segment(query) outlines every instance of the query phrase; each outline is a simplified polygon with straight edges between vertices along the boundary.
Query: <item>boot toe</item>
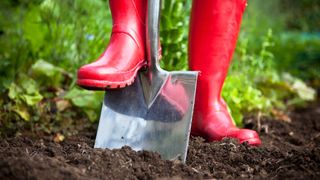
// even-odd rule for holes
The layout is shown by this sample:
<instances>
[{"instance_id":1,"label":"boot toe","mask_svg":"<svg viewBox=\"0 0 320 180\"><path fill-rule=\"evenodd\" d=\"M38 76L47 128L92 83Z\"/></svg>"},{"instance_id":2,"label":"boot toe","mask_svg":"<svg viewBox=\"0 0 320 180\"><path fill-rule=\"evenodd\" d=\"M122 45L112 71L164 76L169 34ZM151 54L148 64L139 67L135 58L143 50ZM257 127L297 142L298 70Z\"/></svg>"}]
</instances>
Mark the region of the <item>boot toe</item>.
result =
<instances>
[{"instance_id":1,"label":"boot toe","mask_svg":"<svg viewBox=\"0 0 320 180\"><path fill-rule=\"evenodd\" d=\"M235 138L239 139L239 142L242 143L246 142L250 145L259 146L261 143L261 141L257 132L253 130L245 129L240 129L232 136Z\"/></svg>"},{"instance_id":2,"label":"boot toe","mask_svg":"<svg viewBox=\"0 0 320 180\"><path fill-rule=\"evenodd\" d=\"M77 84L82 87L88 89L107 89L122 88L127 86L133 83L135 77L139 69L146 65L146 61L140 61L138 64L133 67L128 67L125 69L121 69L121 70L116 67L111 66L107 65L104 65L93 63L83 66L78 70L78 73Z\"/></svg>"},{"instance_id":3,"label":"boot toe","mask_svg":"<svg viewBox=\"0 0 320 180\"><path fill-rule=\"evenodd\" d=\"M127 77L125 76L120 76L118 70L112 67L95 66L91 64L81 67L78 71L78 73L77 84L82 87L88 89L99 89L112 88L123 87L125 86L127 82L123 80Z\"/></svg>"},{"instance_id":4,"label":"boot toe","mask_svg":"<svg viewBox=\"0 0 320 180\"><path fill-rule=\"evenodd\" d=\"M118 74L117 69L113 68L114 67L97 66L90 64L83 66L78 70L78 79L84 79L101 80L111 80L112 82L112 76Z\"/></svg>"},{"instance_id":5,"label":"boot toe","mask_svg":"<svg viewBox=\"0 0 320 180\"><path fill-rule=\"evenodd\" d=\"M240 129L234 125L227 109L227 108L215 106L211 106L211 108L214 107L217 109L221 109L218 111L211 109L210 108L207 116L200 116L202 114L195 114L199 116L195 116L192 125L192 132L194 135L198 135L202 136L209 141L219 141L225 138L233 138L238 139L240 143L246 142L250 145L258 146L262 143L257 132L253 130L247 129Z\"/></svg>"}]
</instances>

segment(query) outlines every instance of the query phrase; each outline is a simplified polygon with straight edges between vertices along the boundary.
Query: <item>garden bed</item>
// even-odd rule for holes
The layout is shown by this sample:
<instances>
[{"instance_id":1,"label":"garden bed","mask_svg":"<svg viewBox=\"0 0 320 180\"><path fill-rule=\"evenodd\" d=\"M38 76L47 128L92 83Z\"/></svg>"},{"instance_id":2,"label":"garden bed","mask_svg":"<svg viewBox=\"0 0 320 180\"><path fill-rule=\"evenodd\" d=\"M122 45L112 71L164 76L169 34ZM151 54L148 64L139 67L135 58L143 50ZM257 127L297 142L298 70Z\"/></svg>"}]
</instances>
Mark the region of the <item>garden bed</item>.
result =
<instances>
[{"instance_id":1,"label":"garden bed","mask_svg":"<svg viewBox=\"0 0 320 180\"><path fill-rule=\"evenodd\" d=\"M258 147L251 147L245 144L240 145L236 140L226 139L221 142L208 143L198 137L191 137L188 155L187 163L183 164L177 161L163 161L158 154L146 151L136 152L127 147L117 150L111 150L93 149L95 129L87 129L74 136L69 137L59 143L54 142L51 136L38 137L23 135L12 138L2 138L0 142L0 179L125 179L145 179L165 177L201 179L206 178L273 178L316 179L320 177L320 105L315 105L305 109L300 109L290 113L291 123L282 120L262 119L260 125L255 118L247 119L246 126L255 129L261 129L260 135L264 145Z\"/></svg>"}]
</instances>

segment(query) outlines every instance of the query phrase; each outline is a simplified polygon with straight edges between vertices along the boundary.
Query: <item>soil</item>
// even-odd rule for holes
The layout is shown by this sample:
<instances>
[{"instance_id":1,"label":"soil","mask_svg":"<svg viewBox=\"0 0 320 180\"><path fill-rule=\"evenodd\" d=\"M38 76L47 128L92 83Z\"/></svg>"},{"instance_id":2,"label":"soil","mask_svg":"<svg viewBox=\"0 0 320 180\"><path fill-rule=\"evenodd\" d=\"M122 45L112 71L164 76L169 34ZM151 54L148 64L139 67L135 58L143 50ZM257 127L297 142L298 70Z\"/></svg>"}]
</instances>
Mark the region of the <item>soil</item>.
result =
<instances>
[{"instance_id":1,"label":"soil","mask_svg":"<svg viewBox=\"0 0 320 180\"><path fill-rule=\"evenodd\" d=\"M93 149L95 129L87 129L74 136L69 137L59 143L54 142L52 136L36 137L21 135L16 137L0 139L0 179L154 179L167 178L180 179L184 178L195 179L206 179L210 178L227 179L245 178L260 179L319 179L320 175L320 105L315 105L306 109L299 109L289 114L291 122L273 119L267 119L247 118L246 127L258 130L264 145L257 147L251 147L246 144L239 144L235 139L225 139L220 142L209 143L198 137L191 137L188 155L187 163L183 164L178 161L165 161L156 153L145 151L136 152L127 147L118 150L98 149Z\"/></svg>"}]
</instances>

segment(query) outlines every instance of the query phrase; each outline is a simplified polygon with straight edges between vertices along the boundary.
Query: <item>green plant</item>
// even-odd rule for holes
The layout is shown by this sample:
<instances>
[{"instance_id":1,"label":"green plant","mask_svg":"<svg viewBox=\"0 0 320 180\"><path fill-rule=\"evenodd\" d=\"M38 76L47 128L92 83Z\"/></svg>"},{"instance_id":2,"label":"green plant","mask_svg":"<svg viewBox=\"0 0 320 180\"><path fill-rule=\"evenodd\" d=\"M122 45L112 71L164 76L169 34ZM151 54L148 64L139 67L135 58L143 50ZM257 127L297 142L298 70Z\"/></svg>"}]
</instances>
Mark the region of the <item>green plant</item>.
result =
<instances>
[{"instance_id":1,"label":"green plant","mask_svg":"<svg viewBox=\"0 0 320 180\"><path fill-rule=\"evenodd\" d=\"M276 41L277 47L272 49L273 53L280 59L281 59L281 63L277 64L277 68L282 71L288 71L293 75L309 81L320 79L320 33L308 33L288 32L284 32L279 35ZM284 52L291 52L289 53L282 53Z\"/></svg>"},{"instance_id":2,"label":"green plant","mask_svg":"<svg viewBox=\"0 0 320 180\"><path fill-rule=\"evenodd\" d=\"M175 0L173 1L162 1L162 9L161 16L160 27L162 54L163 58L160 62L162 67L167 70L188 70L187 57L187 51L188 29L189 15L191 4L189 1L183 0Z\"/></svg>"},{"instance_id":3,"label":"green plant","mask_svg":"<svg viewBox=\"0 0 320 180\"><path fill-rule=\"evenodd\" d=\"M14 124L28 125L32 130L40 125L46 132L54 132L53 127L57 127L57 124L68 122L73 122L69 119L78 119L86 116L90 121L96 121L101 106L102 92L96 92L75 89L75 78L76 70L82 65L96 58L105 46L107 42L111 28L111 20L109 11L102 10L107 8L107 2L99 0L92 1L90 0L79 1L65 0L34 0L26 2L22 1L16 2L5 0L0 2L1 13L0 22L1 25L0 30L0 44L2 48L0 50L0 72L1 102L7 105L2 107L0 112L6 114L0 123L5 127L8 125L9 129L15 129ZM86 102L97 102L86 106L80 103L81 101ZM99 8L106 5L106 8ZM96 9L101 9L101 11L96 11Z\"/></svg>"},{"instance_id":4,"label":"green plant","mask_svg":"<svg viewBox=\"0 0 320 180\"><path fill-rule=\"evenodd\" d=\"M320 5L318 0L280 0L279 3L279 7L280 5L282 11L286 18L285 25L286 23L286 28L292 30L300 30L306 32L318 32L320 27L320 12L319 14Z\"/></svg>"},{"instance_id":5,"label":"green plant","mask_svg":"<svg viewBox=\"0 0 320 180\"><path fill-rule=\"evenodd\" d=\"M272 47L276 44L273 43L273 34L271 29L269 29L266 35L263 37L260 48L258 52L253 51L253 52L248 49L249 45L249 40L244 36L242 36L237 48L237 51L234 62L225 83L223 91L223 96L226 100L228 104L233 117L236 124L240 126L242 125L243 114L253 113L258 112L267 115L271 113L273 109L279 109L284 110L291 106L303 105L308 101L314 100L316 91L309 87L301 80L287 73L282 73L277 70L275 57L271 51Z\"/></svg>"}]
</instances>

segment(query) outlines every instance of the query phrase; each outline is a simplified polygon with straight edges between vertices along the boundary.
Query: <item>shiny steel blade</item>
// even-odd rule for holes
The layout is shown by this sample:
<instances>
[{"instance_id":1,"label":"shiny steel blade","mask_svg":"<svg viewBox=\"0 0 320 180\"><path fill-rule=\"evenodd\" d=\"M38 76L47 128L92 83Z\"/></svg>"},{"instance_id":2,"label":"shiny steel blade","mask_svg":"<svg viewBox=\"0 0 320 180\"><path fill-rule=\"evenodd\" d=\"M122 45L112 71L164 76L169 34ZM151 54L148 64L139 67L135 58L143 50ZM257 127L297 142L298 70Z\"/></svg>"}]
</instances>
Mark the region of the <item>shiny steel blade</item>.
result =
<instances>
[{"instance_id":1,"label":"shiny steel blade","mask_svg":"<svg viewBox=\"0 0 320 180\"><path fill-rule=\"evenodd\" d=\"M193 112L197 77L197 72L185 71L168 72L161 69L159 65L158 52L159 23L160 9L160 0L153 0L148 2L148 36L147 40L148 54L150 62L149 70L145 72L140 72L134 83L130 86L122 89L110 90L106 92L102 108L95 144L95 148L120 148L123 146L129 146L135 150L145 150L154 151L160 153L164 159L179 159L185 162Z\"/></svg>"},{"instance_id":2,"label":"shiny steel blade","mask_svg":"<svg viewBox=\"0 0 320 180\"><path fill-rule=\"evenodd\" d=\"M114 90L106 92L101 115L95 144L95 148L120 148L123 146L129 146L135 150L147 150L159 152L163 158L168 159L178 158L185 162L191 123L194 101L196 74L192 73L170 73L163 88L160 91L152 105L149 107L145 100L141 81L142 75L136 80L134 84L126 88L118 90Z\"/></svg>"}]
</instances>

